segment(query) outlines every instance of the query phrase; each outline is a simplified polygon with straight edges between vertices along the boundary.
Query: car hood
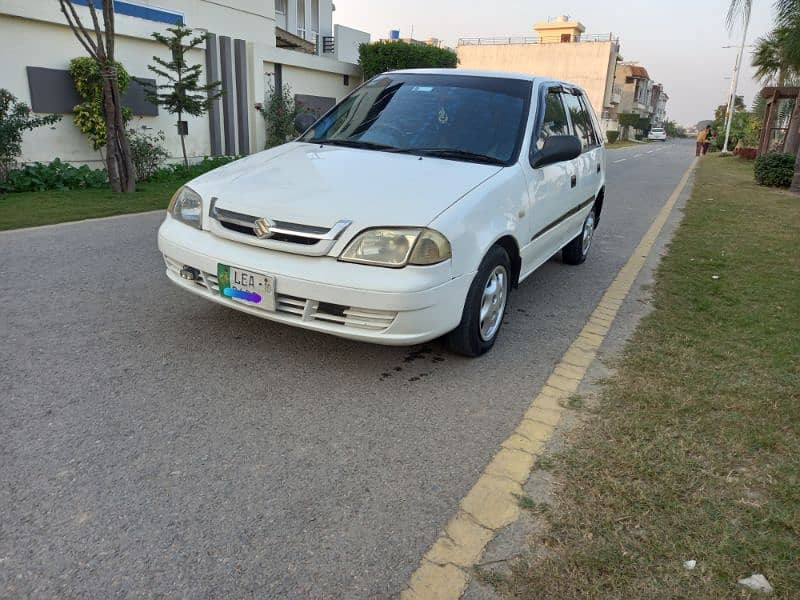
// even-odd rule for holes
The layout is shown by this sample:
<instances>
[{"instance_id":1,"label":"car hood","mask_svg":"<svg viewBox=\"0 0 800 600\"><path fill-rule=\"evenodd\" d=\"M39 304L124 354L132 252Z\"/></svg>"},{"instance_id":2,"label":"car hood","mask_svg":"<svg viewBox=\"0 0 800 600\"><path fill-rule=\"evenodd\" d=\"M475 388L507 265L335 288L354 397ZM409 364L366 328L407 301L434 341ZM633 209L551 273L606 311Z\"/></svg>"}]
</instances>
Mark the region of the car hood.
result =
<instances>
[{"instance_id":1,"label":"car hood","mask_svg":"<svg viewBox=\"0 0 800 600\"><path fill-rule=\"evenodd\" d=\"M188 184L208 202L211 197L217 198L217 207L245 214L293 223L323 227L329 227L343 219L354 221L349 233L373 226L424 226L468 192L500 171L502 167L434 158L296 142L288 144L242 159L206 174Z\"/></svg>"}]
</instances>

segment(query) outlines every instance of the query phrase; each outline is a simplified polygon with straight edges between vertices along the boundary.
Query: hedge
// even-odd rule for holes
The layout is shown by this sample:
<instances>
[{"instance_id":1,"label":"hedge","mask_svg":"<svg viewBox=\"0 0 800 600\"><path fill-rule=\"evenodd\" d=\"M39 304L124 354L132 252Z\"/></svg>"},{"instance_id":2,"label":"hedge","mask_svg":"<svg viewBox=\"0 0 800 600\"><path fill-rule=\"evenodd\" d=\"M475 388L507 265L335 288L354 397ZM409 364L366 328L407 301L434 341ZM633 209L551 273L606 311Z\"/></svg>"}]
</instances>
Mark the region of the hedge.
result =
<instances>
[{"instance_id":1,"label":"hedge","mask_svg":"<svg viewBox=\"0 0 800 600\"><path fill-rule=\"evenodd\" d=\"M795 156L787 153L772 152L760 156L756 159L754 167L756 181L761 185L775 187L790 187L794 172Z\"/></svg>"},{"instance_id":2,"label":"hedge","mask_svg":"<svg viewBox=\"0 0 800 600\"><path fill-rule=\"evenodd\" d=\"M458 61L456 53L451 50L423 44L411 44L400 41L380 41L375 43L361 44L359 48L359 63L363 72L364 80L369 79L376 75L387 71L414 68L456 68Z\"/></svg>"}]
</instances>

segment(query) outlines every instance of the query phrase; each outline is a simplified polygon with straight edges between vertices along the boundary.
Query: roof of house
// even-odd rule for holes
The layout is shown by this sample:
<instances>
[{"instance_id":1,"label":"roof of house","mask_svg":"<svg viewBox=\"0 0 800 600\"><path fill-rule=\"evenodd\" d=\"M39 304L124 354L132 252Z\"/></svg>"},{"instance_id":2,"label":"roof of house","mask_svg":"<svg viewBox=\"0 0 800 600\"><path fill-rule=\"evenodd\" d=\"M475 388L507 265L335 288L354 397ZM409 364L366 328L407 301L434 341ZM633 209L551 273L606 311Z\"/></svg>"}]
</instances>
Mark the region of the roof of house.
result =
<instances>
[{"instance_id":1,"label":"roof of house","mask_svg":"<svg viewBox=\"0 0 800 600\"><path fill-rule=\"evenodd\" d=\"M629 67L631 71L631 77L643 79L650 79L649 75L645 67L638 66L634 65L630 65Z\"/></svg>"}]
</instances>

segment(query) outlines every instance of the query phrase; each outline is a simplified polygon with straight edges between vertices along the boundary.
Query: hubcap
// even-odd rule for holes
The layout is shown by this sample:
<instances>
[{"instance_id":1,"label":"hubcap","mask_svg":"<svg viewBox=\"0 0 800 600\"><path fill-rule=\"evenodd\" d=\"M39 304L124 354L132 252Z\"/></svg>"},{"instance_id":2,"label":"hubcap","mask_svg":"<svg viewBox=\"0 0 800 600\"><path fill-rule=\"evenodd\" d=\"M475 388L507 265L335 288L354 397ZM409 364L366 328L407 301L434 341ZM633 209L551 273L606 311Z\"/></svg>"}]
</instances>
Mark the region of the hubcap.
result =
<instances>
[{"instance_id":1,"label":"hubcap","mask_svg":"<svg viewBox=\"0 0 800 600\"><path fill-rule=\"evenodd\" d=\"M588 216L585 222L582 237L582 250L583 256L587 254L591 245L594 231L595 217L593 210Z\"/></svg>"},{"instance_id":2,"label":"hubcap","mask_svg":"<svg viewBox=\"0 0 800 600\"><path fill-rule=\"evenodd\" d=\"M498 265L490 274L486 282L483 293L481 303L479 324L482 341L489 341L493 339L501 325L504 314L508 289L508 273L504 266Z\"/></svg>"}]
</instances>

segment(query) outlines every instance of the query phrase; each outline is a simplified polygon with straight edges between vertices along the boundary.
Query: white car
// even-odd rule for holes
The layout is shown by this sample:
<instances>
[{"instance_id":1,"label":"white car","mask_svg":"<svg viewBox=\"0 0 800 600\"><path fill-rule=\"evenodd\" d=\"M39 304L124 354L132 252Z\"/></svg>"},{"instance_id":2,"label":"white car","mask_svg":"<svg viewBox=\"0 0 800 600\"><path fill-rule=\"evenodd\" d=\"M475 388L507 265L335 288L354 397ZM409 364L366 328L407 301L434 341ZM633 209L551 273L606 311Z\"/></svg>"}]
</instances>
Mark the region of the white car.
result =
<instances>
[{"instance_id":1,"label":"white car","mask_svg":"<svg viewBox=\"0 0 800 600\"><path fill-rule=\"evenodd\" d=\"M667 134L664 128L655 127L650 130L648 136L648 140L653 141L658 141L667 142Z\"/></svg>"},{"instance_id":2,"label":"white car","mask_svg":"<svg viewBox=\"0 0 800 600\"><path fill-rule=\"evenodd\" d=\"M175 193L157 237L169 279L190 292L248 314L312 330L380 344L411 345L447 335L452 350L474 357L490 349L499 335L510 291L558 251L566 264L577 265L585 261L604 204L605 153L598 123L584 92L572 84L534 76L464 70L436 69L388 72L369 80L313 124L297 140L237 161L196 178Z\"/></svg>"}]
</instances>

